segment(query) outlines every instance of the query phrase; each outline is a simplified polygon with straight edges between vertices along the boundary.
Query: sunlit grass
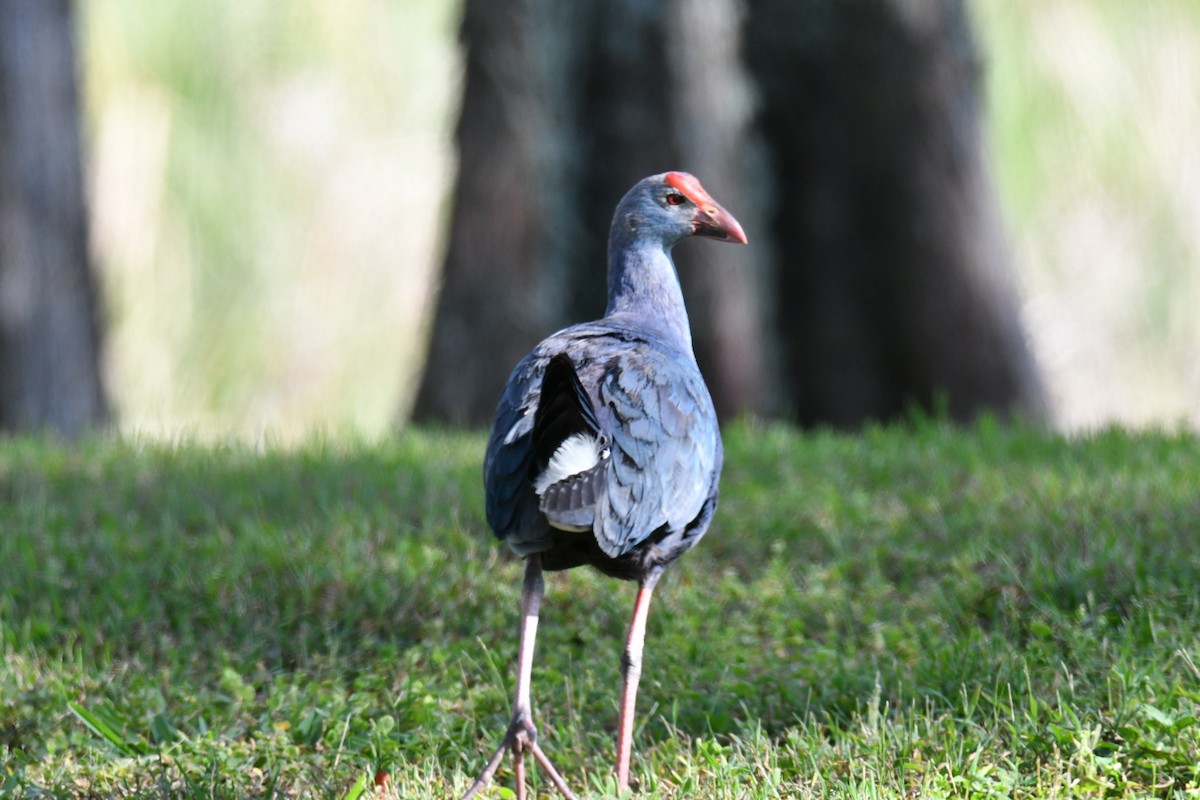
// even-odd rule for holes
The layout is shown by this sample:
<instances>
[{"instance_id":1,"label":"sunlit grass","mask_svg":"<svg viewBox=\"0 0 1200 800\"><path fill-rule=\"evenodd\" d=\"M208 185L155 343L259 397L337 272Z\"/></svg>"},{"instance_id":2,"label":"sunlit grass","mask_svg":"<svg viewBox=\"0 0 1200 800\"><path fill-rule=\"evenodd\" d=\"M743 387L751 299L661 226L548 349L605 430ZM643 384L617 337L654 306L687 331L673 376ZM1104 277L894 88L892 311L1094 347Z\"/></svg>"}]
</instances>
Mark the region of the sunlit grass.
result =
<instances>
[{"instance_id":1,"label":"sunlit grass","mask_svg":"<svg viewBox=\"0 0 1200 800\"><path fill-rule=\"evenodd\" d=\"M852 436L736 426L730 433L723 505L706 541L667 572L650 617L634 773L639 796L656 798L1188 796L1200 790L1200 545L1199 444L1193 435L1106 433L1075 441L987 424L965 432L921 422ZM0 451L0 796L346 797L358 780L387 769L398 797L455 796L478 770L508 721L521 567L483 530L479 466L482 437L412 432L377 445L310 443L297 449L95 442L78 451L22 440ZM619 652L634 589L585 570L549 577L533 679L542 743L586 797L610 796Z\"/></svg>"}]
</instances>

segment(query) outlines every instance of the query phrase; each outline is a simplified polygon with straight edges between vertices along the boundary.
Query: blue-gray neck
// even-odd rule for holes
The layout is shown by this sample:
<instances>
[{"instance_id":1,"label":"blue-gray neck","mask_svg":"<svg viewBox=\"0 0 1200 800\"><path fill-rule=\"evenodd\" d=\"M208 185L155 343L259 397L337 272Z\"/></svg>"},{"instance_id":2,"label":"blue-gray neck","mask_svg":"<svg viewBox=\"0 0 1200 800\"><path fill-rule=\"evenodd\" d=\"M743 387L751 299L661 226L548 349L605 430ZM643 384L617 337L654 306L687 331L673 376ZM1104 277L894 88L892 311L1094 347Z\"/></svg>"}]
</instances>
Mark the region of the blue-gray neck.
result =
<instances>
[{"instance_id":1,"label":"blue-gray neck","mask_svg":"<svg viewBox=\"0 0 1200 800\"><path fill-rule=\"evenodd\" d=\"M675 242L663 242L663 236L639 230L637 225L613 225L609 239L608 256L608 304L604 317L635 329L645 330L657 335L694 359L689 323L681 289L670 251Z\"/></svg>"}]
</instances>

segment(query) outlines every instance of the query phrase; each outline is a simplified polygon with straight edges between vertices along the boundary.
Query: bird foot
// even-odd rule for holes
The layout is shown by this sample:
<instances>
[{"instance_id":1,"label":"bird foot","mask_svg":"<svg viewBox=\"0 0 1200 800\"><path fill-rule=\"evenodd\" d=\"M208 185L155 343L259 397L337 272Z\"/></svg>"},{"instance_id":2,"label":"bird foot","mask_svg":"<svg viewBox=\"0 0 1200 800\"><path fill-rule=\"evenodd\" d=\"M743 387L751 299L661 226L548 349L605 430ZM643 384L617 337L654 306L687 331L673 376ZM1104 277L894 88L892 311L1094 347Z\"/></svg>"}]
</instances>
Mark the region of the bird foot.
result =
<instances>
[{"instance_id":1,"label":"bird foot","mask_svg":"<svg viewBox=\"0 0 1200 800\"><path fill-rule=\"evenodd\" d=\"M516 800L525 800L526 794L524 760L524 753L529 752L554 785L566 800L577 800L576 796L567 786L564 780L551 763L536 741L537 735L536 728L527 714L517 713L511 722L504 738L483 771L460 800L469 800L491 781L506 751L511 751L514 759L514 772L516 780Z\"/></svg>"}]
</instances>

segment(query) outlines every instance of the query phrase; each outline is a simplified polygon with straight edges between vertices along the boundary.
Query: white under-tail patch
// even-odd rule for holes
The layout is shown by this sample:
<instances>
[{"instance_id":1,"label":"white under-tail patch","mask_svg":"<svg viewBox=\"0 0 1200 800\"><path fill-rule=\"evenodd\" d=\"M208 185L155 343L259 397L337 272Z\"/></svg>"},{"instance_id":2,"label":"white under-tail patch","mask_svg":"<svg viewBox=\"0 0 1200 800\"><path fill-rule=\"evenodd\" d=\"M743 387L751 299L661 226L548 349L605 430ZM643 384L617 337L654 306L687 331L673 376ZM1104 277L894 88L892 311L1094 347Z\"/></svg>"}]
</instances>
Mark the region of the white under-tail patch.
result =
<instances>
[{"instance_id":1,"label":"white under-tail patch","mask_svg":"<svg viewBox=\"0 0 1200 800\"><path fill-rule=\"evenodd\" d=\"M535 491L539 497L543 495L547 488L571 476L590 470L603 459L608 457L608 452L599 439L586 433L578 433L569 437L562 442L551 457L544 471L535 478L534 485Z\"/></svg>"}]
</instances>

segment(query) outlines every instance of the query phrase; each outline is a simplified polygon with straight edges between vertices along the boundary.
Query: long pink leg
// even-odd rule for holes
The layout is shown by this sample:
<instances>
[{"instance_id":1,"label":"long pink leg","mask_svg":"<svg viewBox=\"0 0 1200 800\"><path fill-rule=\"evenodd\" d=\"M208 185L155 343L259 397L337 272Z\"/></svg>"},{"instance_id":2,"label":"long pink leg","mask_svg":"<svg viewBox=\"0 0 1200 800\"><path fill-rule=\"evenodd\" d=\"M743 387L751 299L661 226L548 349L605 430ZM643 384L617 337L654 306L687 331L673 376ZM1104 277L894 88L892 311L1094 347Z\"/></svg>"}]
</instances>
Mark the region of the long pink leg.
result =
<instances>
[{"instance_id":1,"label":"long pink leg","mask_svg":"<svg viewBox=\"0 0 1200 800\"><path fill-rule=\"evenodd\" d=\"M628 789L630 768L635 702L641 671L646 622L655 580L642 582L639 588L622 658L623 687L619 713L619 722L617 746L617 769L618 791L623 793Z\"/></svg>"},{"instance_id":2,"label":"long pink leg","mask_svg":"<svg viewBox=\"0 0 1200 800\"><path fill-rule=\"evenodd\" d=\"M514 773L516 780L516 793L518 800L526 800L524 752L528 750L562 795L569 800L577 800L536 742L536 729L532 721L530 693L532 666L539 611L544 592L540 556L535 554L527 558L522 595L522 618L518 662L518 675L514 701L513 717L502 741L483 771L461 799L468 800L490 782L506 751L511 749L514 759Z\"/></svg>"}]
</instances>

